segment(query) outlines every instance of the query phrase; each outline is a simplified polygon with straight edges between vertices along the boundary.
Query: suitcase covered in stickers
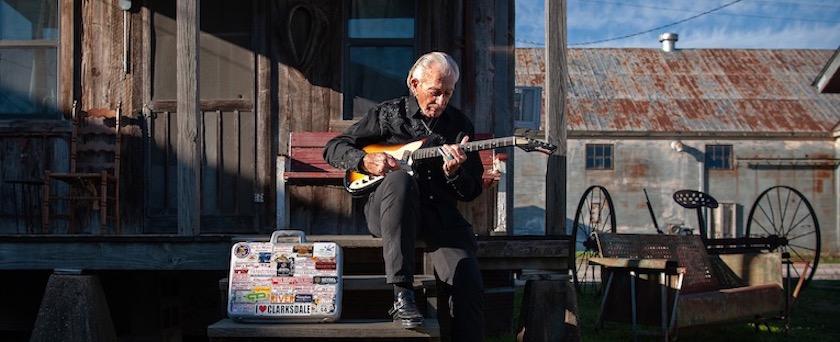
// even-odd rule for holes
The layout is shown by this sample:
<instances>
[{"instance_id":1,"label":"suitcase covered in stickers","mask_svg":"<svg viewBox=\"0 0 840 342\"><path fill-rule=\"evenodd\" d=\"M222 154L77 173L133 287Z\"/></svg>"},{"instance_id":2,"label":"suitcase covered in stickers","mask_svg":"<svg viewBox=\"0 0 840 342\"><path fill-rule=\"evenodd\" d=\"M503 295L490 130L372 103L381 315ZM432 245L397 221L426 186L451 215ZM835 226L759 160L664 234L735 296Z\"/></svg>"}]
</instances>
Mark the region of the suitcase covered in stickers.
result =
<instances>
[{"instance_id":1,"label":"suitcase covered in stickers","mask_svg":"<svg viewBox=\"0 0 840 342\"><path fill-rule=\"evenodd\" d=\"M268 241L249 241L237 242L232 246L230 256L230 270L228 280L228 292L227 315L236 322L286 323L317 322L331 322L339 319L341 312L342 286L342 250L335 242L306 242L303 232L295 230L276 230Z\"/></svg>"}]
</instances>

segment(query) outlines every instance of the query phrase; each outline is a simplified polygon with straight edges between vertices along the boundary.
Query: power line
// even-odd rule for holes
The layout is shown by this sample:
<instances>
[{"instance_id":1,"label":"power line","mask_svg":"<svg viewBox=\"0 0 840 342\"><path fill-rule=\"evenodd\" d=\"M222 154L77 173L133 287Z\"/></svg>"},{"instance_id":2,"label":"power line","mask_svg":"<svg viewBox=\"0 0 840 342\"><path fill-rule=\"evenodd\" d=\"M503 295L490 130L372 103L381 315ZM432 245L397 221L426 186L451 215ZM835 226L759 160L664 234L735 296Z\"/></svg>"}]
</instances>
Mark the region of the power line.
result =
<instances>
[{"instance_id":1,"label":"power line","mask_svg":"<svg viewBox=\"0 0 840 342\"><path fill-rule=\"evenodd\" d=\"M734 1L712 9L687 18L679 21L657 27L647 30L627 35L594 41L579 43L569 44L569 46L576 46L589 45L601 43L628 38L652 32L656 31L683 23L697 18L714 12L735 4L743 0L734 0Z\"/></svg>"},{"instance_id":2,"label":"power line","mask_svg":"<svg viewBox=\"0 0 840 342\"><path fill-rule=\"evenodd\" d=\"M753 2L757 2L773 4L794 5L806 6L810 6L833 7L840 7L840 4L834 3L835 4L815 3L808 2L810 3L796 2L778 1L756 0L752 0Z\"/></svg>"},{"instance_id":3,"label":"power line","mask_svg":"<svg viewBox=\"0 0 840 342\"><path fill-rule=\"evenodd\" d=\"M734 13L712 13L741 1L739 0L693 16L671 24L665 25L645 31L624 36L595 41L576 43L570 43L569 46L576 46L587 45L616 40L632 37L675 25L688 21L707 14L722 15L737 17L742 17L779 20L792 21L819 22L836 24L840 22L836 20L812 19L806 19L789 17L765 16L752 14ZM580 0L582 1L600 3L613 5L637 7L671 11L678 12L686 12L693 13L693 11L673 8L618 2L603 0ZM763 0L750 0L753 2L782 5L817 6L833 8L840 7L840 3L834 4L809 3ZM520 38L515 38L516 42L537 46L545 46L544 42L531 40Z\"/></svg>"},{"instance_id":4,"label":"power line","mask_svg":"<svg viewBox=\"0 0 840 342\"><path fill-rule=\"evenodd\" d=\"M519 42L527 44L535 45L540 46L544 46L544 44L543 42L527 41L529 40L519 39L515 39L516 42Z\"/></svg>"},{"instance_id":5,"label":"power line","mask_svg":"<svg viewBox=\"0 0 840 342\"><path fill-rule=\"evenodd\" d=\"M652 9L676 12L681 12L694 13L694 11L677 8L653 6L639 4L627 3L599 0L582 0L587 2L629 7L634 7ZM738 17L744 17L770 19L801 21L816 22L837 23L840 21L836 20L812 19L806 19L787 17L768 16L730 13L715 13L715 15L724 15ZM836 4L823 4L801 3L796 3L776 1L770 1L752 0L751 2L763 3L779 5L813 6L830 7L835 8L840 7L840 3Z\"/></svg>"}]
</instances>

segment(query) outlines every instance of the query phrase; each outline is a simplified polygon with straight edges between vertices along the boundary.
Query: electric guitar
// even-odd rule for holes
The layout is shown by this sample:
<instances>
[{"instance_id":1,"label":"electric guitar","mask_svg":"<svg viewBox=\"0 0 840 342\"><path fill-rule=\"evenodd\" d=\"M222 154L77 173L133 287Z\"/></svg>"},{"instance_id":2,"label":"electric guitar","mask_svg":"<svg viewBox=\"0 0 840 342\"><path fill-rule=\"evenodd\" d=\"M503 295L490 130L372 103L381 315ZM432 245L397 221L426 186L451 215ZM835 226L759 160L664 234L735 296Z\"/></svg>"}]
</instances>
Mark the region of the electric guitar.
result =
<instances>
[{"instance_id":1,"label":"electric guitar","mask_svg":"<svg viewBox=\"0 0 840 342\"><path fill-rule=\"evenodd\" d=\"M390 145L371 144L362 149L368 153L376 153L383 152L392 156L398 161L400 168L413 175L412 165L418 160L442 157L442 151L439 146L423 147L429 138L425 138L404 144ZM557 147L549 143L528 137L516 135L511 137L484 139L486 140L469 141L460 147L466 152L471 152L512 146L516 146L527 152L541 152L550 155ZM364 195L374 190L381 182L385 176L370 175L352 171L347 171L344 180L344 186L349 193L355 196Z\"/></svg>"}]
</instances>

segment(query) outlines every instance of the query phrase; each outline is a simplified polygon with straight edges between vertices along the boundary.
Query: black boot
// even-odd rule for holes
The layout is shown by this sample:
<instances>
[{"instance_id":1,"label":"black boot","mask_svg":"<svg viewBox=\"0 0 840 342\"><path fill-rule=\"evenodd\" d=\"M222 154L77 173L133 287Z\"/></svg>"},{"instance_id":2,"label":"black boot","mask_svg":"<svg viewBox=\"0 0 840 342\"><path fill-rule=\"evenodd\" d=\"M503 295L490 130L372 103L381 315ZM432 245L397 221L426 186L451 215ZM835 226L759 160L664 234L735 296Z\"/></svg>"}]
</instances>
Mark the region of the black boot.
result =
<instances>
[{"instance_id":1,"label":"black boot","mask_svg":"<svg viewBox=\"0 0 840 342\"><path fill-rule=\"evenodd\" d=\"M395 322L400 322L404 328L409 329L415 328L423 325L423 316L420 312L415 302L414 294L412 290L405 290L400 292L396 295L396 299L392 307L389 311Z\"/></svg>"}]
</instances>

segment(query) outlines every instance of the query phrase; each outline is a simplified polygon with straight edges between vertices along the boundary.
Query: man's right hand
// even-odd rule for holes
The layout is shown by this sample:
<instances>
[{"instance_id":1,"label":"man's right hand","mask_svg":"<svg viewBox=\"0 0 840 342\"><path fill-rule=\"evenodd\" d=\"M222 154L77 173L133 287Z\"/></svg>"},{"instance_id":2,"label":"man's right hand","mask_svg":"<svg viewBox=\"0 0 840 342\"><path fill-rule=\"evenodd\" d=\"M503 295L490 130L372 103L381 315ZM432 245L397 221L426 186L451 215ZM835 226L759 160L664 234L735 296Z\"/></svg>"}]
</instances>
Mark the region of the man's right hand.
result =
<instances>
[{"instance_id":1,"label":"man's right hand","mask_svg":"<svg viewBox=\"0 0 840 342\"><path fill-rule=\"evenodd\" d=\"M369 174L378 176L382 176L391 171L400 169L400 165L394 157L384 152L378 153L369 153L364 156L363 161L364 171Z\"/></svg>"}]
</instances>

